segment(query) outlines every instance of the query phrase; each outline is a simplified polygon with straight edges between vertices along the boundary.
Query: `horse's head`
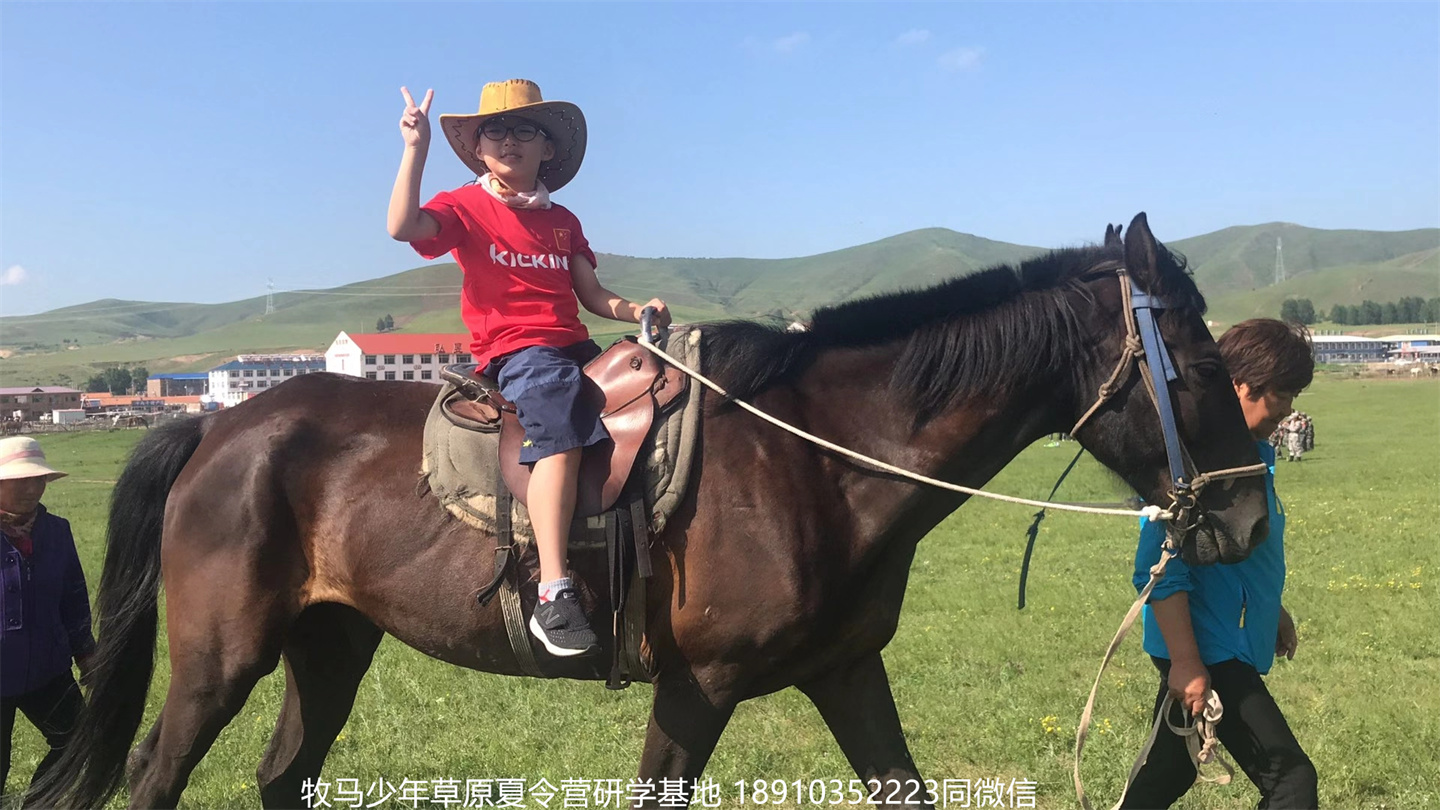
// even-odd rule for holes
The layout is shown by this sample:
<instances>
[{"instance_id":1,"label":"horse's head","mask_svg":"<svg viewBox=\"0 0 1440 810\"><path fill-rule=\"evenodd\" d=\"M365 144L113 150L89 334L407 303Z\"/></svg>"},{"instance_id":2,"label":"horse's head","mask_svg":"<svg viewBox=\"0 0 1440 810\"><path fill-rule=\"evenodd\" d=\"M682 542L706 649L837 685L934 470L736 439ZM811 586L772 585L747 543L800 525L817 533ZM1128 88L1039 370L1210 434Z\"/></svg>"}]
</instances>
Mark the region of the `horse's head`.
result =
<instances>
[{"instance_id":1,"label":"horse's head","mask_svg":"<svg viewBox=\"0 0 1440 810\"><path fill-rule=\"evenodd\" d=\"M1095 457L1119 475L1151 504L1163 507L1191 506L1171 527L1186 562L1194 564L1241 561L1267 536L1268 507L1263 476L1253 473L1260 458L1218 348L1203 319L1204 300L1181 262L1153 238L1143 212L1132 221L1122 240L1119 227L1107 228L1104 252L1126 271L1094 274L1086 283L1094 302L1088 326L1096 339L1078 383L1080 392L1100 391L1099 404L1081 394L1076 436ZM1167 408L1156 397L1169 400L1175 428L1168 450L1161 412ZM1249 475L1210 481L1204 474L1251 467ZM1143 334L1152 316L1159 330L1147 352ZM1182 470L1178 488L1172 469Z\"/></svg>"}]
</instances>

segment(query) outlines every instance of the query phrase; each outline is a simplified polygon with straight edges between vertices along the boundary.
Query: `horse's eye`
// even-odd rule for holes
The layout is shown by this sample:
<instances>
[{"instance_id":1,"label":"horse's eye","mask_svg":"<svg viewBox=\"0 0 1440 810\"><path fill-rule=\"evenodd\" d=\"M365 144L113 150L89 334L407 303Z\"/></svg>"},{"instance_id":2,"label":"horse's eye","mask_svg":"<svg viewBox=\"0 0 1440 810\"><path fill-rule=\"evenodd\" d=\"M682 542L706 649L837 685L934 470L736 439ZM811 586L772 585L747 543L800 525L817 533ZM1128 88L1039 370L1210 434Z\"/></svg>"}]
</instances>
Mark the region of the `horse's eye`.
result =
<instances>
[{"instance_id":1,"label":"horse's eye","mask_svg":"<svg viewBox=\"0 0 1440 810\"><path fill-rule=\"evenodd\" d=\"M1193 371L1202 379L1208 380L1213 378L1219 374L1222 368L1219 362L1212 360L1196 362L1192 367Z\"/></svg>"}]
</instances>

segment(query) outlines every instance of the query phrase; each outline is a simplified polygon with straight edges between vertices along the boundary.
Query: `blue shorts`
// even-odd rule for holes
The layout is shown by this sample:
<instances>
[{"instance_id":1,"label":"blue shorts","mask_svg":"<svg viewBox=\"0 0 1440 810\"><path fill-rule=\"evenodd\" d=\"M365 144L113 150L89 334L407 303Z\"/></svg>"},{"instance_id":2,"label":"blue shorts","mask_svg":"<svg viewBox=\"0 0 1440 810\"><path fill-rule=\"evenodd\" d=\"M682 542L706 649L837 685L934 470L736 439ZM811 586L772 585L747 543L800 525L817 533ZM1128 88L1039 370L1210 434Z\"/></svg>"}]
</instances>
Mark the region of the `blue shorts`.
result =
<instances>
[{"instance_id":1,"label":"blue shorts","mask_svg":"<svg viewBox=\"0 0 1440 810\"><path fill-rule=\"evenodd\" d=\"M566 347L532 346L496 358L483 371L498 381L502 395L516 407L517 417L526 434L519 456L520 462L526 464L579 447L586 447L610 438L600 419L603 408L603 394L582 374L582 366L602 352L596 343L588 340Z\"/></svg>"}]
</instances>

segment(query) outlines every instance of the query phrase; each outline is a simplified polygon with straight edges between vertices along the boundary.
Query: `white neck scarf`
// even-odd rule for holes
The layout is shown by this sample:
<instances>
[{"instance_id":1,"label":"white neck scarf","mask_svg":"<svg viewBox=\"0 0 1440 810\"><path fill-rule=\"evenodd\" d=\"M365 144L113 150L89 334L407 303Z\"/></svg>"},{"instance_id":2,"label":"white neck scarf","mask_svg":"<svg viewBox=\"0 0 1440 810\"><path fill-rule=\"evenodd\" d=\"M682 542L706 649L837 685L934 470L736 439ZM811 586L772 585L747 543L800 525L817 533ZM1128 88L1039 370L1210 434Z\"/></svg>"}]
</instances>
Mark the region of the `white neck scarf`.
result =
<instances>
[{"instance_id":1,"label":"white neck scarf","mask_svg":"<svg viewBox=\"0 0 1440 810\"><path fill-rule=\"evenodd\" d=\"M512 189L497 177L488 172L479 178L477 182L489 193L498 200L510 207L521 209L547 209L551 207L548 191L544 185L537 180L535 190L531 192L522 192Z\"/></svg>"}]
</instances>

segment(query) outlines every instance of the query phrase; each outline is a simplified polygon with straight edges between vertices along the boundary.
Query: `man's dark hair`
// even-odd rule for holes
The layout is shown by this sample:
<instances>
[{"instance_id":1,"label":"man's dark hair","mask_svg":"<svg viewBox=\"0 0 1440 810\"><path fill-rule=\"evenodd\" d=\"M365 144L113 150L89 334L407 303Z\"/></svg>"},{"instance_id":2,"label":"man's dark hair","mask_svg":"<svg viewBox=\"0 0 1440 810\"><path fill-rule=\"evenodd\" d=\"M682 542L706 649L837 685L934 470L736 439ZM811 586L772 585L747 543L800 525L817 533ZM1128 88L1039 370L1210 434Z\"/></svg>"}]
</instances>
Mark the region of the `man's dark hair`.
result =
<instances>
[{"instance_id":1,"label":"man's dark hair","mask_svg":"<svg viewBox=\"0 0 1440 810\"><path fill-rule=\"evenodd\" d=\"M1308 332L1303 325L1285 323L1279 320L1262 318L1248 320L1235 325L1217 340L1225 364L1234 382L1247 384L1253 397L1272 391L1299 393L1312 382L1314 370L1314 356Z\"/></svg>"}]
</instances>

